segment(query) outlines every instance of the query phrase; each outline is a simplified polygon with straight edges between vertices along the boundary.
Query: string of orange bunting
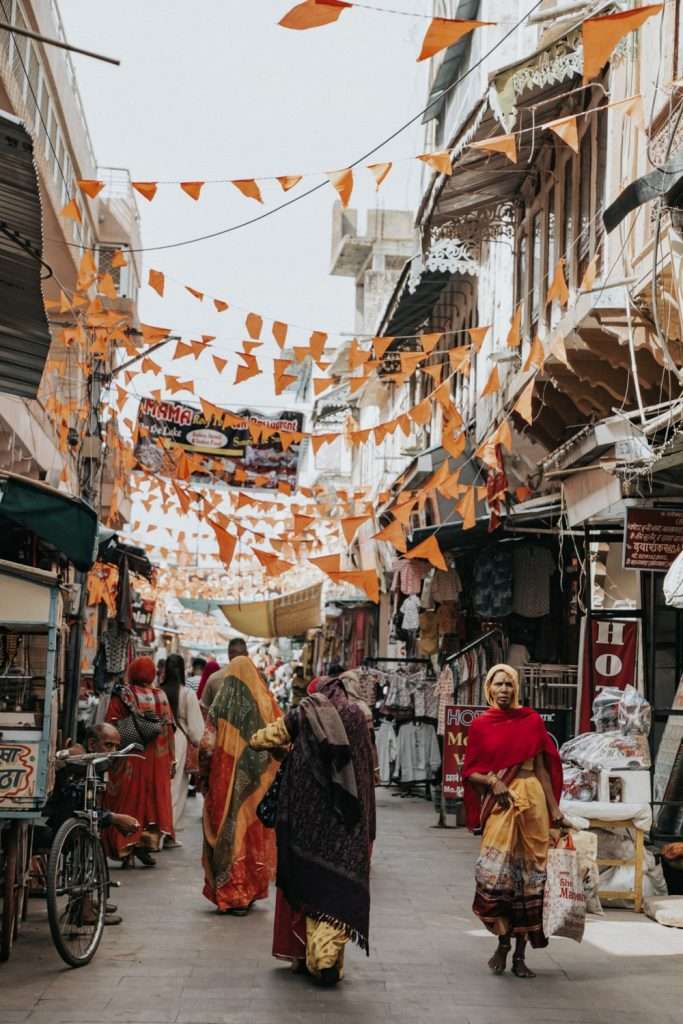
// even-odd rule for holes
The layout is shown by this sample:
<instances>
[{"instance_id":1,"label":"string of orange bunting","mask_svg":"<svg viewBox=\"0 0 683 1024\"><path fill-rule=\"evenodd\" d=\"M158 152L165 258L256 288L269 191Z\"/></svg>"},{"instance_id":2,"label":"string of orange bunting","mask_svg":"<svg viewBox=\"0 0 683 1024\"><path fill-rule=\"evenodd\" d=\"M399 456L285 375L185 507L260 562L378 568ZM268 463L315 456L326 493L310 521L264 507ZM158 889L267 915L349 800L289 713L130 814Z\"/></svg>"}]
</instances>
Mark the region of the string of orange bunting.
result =
<instances>
[{"instance_id":1,"label":"string of orange bunting","mask_svg":"<svg viewBox=\"0 0 683 1024\"><path fill-rule=\"evenodd\" d=\"M577 153L579 148L578 119L612 107L622 107L640 128L644 126L643 97L639 94L582 112L470 143L463 149L486 152L490 154L501 153L514 165L518 160L518 138L533 133L551 131ZM266 181L277 181L286 193L310 175L301 173L258 178L181 181L132 181L132 188L150 202L156 198L160 184L177 186L194 201L199 201L205 184L233 184L242 195L263 204L262 183ZM347 208L351 200L355 183L353 167L347 167L340 170L321 172L337 192L343 208ZM451 176L456 168L452 151L446 149L418 155L414 158L429 166L435 173ZM377 192L390 174L396 160L365 165L374 177ZM83 195L95 200L106 187L105 180L77 179L76 184ZM82 223L82 213L76 200L72 198L61 211L61 216Z\"/></svg>"}]
</instances>

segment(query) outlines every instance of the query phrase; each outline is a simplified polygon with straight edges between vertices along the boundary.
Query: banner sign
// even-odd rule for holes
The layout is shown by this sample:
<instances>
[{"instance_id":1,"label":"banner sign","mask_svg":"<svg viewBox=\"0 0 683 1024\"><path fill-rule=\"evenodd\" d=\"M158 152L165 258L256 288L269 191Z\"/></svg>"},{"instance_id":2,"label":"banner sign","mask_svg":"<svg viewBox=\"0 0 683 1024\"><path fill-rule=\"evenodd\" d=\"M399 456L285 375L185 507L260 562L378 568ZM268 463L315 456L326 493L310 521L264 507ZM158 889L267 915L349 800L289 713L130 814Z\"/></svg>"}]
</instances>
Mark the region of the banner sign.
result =
<instances>
[{"instance_id":1,"label":"banner sign","mask_svg":"<svg viewBox=\"0 0 683 1024\"><path fill-rule=\"evenodd\" d=\"M35 789L36 745L12 742L1 742L0 747L0 808L4 801L11 801L15 799L31 797Z\"/></svg>"},{"instance_id":2,"label":"banner sign","mask_svg":"<svg viewBox=\"0 0 683 1024\"><path fill-rule=\"evenodd\" d=\"M462 775L462 770L467 744L468 731L474 720L482 715L487 709L482 707L463 705L447 706L445 710L445 727L442 768L442 785L444 796L448 799L462 800L464 796L464 789Z\"/></svg>"},{"instance_id":3,"label":"banner sign","mask_svg":"<svg viewBox=\"0 0 683 1024\"><path fill-rule=\"evenodd\" d=\"M208 461L221 460L227 484L236 470L241 470L234 484L243 487L255 486L275 489L281 481L295 486L300 443L295 441L284 449L278 433L255 443L247 424L259 424L269 430L294 434L303 431L303 413L284 410L274 417L243 408L232 415L241 419L238 424L227 426L218 420L207 419L202 410L173 400L159 402L149 398L142 398L138 412L138 427L142 428L136 454L139 463L147 469L167 475L171 475L172 465L169 449L180 447L190 455L204 456Z\"/></svg>"},{"instance_id":4,"label":"banner sign","mask_svg":"<svg viewBox=\"0 0 683 1024\"><path fill-rule=\"evenodd\" d=\"M466 752L469 729L474 720L484 714L486 707L478 706L459 705L446 707L445 728L442 771L442 780L443 792L446 799L462 800L464 796L464 786L462 776L462 769ZM566 709L541 709L539 713L558 748L571 737L570 732L572 711Z\"/></svg>"},{"instance_id":5,"label":"banner sign","mask_svg":"<svg viewBox=\"0 0 683 1024\"><path fill-rule=\"evenodd\" d=\"M666 572L676 557L683 549L683 510L656 509L637 507L627 507L625 515L624 544L624 568Z\"/></svg>"},{"instance_id":6,"label":"banner sign","mask_svg":"<svg viewBox=\"0 0 683 1024\"><path fill-rule=\"evenodd\" d=\"M622 690L629 684L637 686L638 621L592 619L589 624L591 631L590 639L587 631L586 620L584 619L583 659L581 683L581 701L580 732L591 730L592 704L597 691L604 687L615 687Z\"/></svg>"}]
</instances>

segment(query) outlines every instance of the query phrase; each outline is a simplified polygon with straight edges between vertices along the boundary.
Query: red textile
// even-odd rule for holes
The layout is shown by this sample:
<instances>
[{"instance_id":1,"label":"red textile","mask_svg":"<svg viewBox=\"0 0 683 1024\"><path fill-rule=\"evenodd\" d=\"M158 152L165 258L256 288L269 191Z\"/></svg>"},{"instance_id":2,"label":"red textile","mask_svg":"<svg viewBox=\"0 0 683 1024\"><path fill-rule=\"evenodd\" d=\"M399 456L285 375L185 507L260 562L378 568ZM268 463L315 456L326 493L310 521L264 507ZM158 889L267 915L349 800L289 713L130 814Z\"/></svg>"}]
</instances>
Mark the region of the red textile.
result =
<instances>
[{"instance_id":1,"label":"red textile","mask_svg":"<svg viewBox=\"0 0 683 1024\"><path fill-rule=\"evenodd\" d=\"M128 667L128 678L131 684L140 684L146 686L151 686L155 680L156 674L156 670L154 662L150 657L144 656L140 656L131 661Z\"/></svg>"},{"instance_id":2,"label":"red textile","mask_svg":"<svg viewBox=\"0 0 683 1024\"><path fill-rule=\"evenodd\" d=\"M128 701L141 712L153 712L166 720L166 727L162 733L146 746L143 757L131 757L118 761L110 772L104 805L107 810L136 817L142 827L137 833L126 836L113 827L106 829L104 836L108 854L117 859L123 858L136 846L158 848L162 835L174 835L170 776L173 729L172 713L165 693L162 689L143 686L128 686L126 692ZM113 724L129 715L129 711L120 697L113 695L105 719Z\"/></svg>"},{"instance_id":3,"label":"red textile","mask_svg":"<svg viewBox=\"0 0 683 1024\"><path fill-rule=\"evenodd\" d=\"M473 773L499 772L519 766L543 751L556 800L560 799L562 787L562 767L557 747L538 712L528 707L506 709L490 708L473 722L469 729L467 745L463 768L465 809L468 829L475 830L480 826L481 794L468 779Z\"/></svg>"},{"instance_id":4,"label":"red textile","mask_svg":"<svg viewBox=\"0 0 683 1024\"><path fill-rule=\"evenodd\" d=\"M207 662L202 672L197 692L198 699L201 700L202 695L209 678L212 675L220 670L220 666L218 662L212 660L212 661Z\"/></svg>"},{"instance_id":5,"label":"red textile","mask_svg":"<svg viewBox=\"0 0 683 1024\"><path fill-rule=\"evenodd\" d=\"M278 888L276 892L276 900L274 920L272 955L277 958L294 960L306 958L306 915L301 911L294 911L288 902L282 890Z\"/></svg>"}]
</instances>

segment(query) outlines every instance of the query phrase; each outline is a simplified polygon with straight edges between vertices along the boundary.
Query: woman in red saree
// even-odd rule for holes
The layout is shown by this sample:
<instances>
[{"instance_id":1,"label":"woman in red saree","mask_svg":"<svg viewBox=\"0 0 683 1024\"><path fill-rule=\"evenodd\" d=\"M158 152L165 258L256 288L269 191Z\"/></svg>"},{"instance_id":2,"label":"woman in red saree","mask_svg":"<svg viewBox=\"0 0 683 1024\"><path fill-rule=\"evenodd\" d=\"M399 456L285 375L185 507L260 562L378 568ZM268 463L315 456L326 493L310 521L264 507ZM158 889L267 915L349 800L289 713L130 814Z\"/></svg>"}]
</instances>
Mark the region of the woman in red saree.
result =
<instances>
[{"instance_id":1,"label":"woman in red saree","mask_svg":"<svg viewBox=\"0 0 683 1024\"><path fill-rule=\"evenodd\" d=\"M467 824L472 831L482 831L481 847L475 870L476 889L473 910L489 930L498 937L498 947L488 965L495 974L504 973L513 935L516 941L512 970L517 977L528 978L535 976L525 963L526 943L538 948L548 945L542 929L543 900L551 825L559 826L564 822L559 806L562 783L562 772L558 751L539 714L531 708L519 706L519 675L512 667L502 664L493 667L487 674L485 688L489 709L470 726L463 770Z\"/></svg>"},{"instance_id":2,"label":"woman in red saree","mask_svg":"<svg viewBox=\"0 0 683 1024\"><path fill-rule=\"evenodd\" d=\"M139 713L153 713L163 721L162 732L145 746L143 757L132 757L119 760L111 770L104 804L107 810L134 817L142 824L139 830L126 836L111 827L105 831L105 842L108 855L132 867L134 855L146 866L151 867L157 863L149 851L159 851L166 835L174 838L171 784L175 761L173 715L165 693L154 685L156 670L153 660L147 657L138 657L129 665L128 682L115 689L107 712L106 721L116 725L128 716L132 708Z\"/></svg>"},{"instance_id":3,"label":"woman in red saree","mask_svg":"<svg viewBox=\"0 0 683 1024\"><path fill-rule=\"evenodd\" d=\"M269 883L275 876L276 856L274 832L261 825L255 810L276 776L277 766L266 752L257 752L249 747L250 736L282 716L281 711L252 661L246 655L233 658L221 673L222 684L208 712L199 753L201 788L205 795L203 818L204 841L203 860L205 877L204 894L222 912L244 917L255 901L267 898Z\"/></svg>"}]
</instances>

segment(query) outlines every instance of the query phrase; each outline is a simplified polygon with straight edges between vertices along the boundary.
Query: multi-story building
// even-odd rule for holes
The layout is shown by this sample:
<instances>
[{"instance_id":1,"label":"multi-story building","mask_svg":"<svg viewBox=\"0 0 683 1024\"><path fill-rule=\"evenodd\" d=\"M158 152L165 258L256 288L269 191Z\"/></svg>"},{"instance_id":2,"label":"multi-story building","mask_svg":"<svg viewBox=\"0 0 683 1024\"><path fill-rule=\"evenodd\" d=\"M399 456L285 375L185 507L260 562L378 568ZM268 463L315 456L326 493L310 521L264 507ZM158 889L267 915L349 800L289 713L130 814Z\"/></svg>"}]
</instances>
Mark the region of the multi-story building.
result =
<instances>
[{"instance_id":1,"label":"multi-story building","mask_svg":"<svg viewBox=\"0 0 683 1024\"><path fill-rule=\"evenodd\" d=\"M23 130L32 143L32 152L24 138L23 148L38 175L33 181L26 167L28 190L12 192L9 186L0 192L1 219L11 232L31 223L36 237L31 240L42 261L35 263L34 302L23 321L14 315L11 290L0 314L0 328L9 319L14 341L3 354L6 359L18 342L27 365L23 383L3 376L0 397L0 467L44 480L83 495L96 505L101 518L118 522L127 515L127 499L119 486L124 477L116 465L119 454L111 427L107 443L100 415L102 382L112 367L116 347L112 345L93 362L70 339L67 330L78 322L78 312L70 305L84 254L92 253L96 275L110 274L117 297L99 298L105 309L114 309L134 328L140 273L139 253L140 237L138 213L127 171L97 166L73 64L67 51L5 30L0 31L0 115L12 129L5 132L5 146L0 149L0 162L9 160ZM0 0L0 20L46 38L66 40L56 0ZM82 179L105 181L104 191L95 199L84 198L75 182ZM71 199L76 203L81 220L59 216ZM49 325L38 300L41 284ZM6 234L2 245L7 254L12 244ZM119 250L125 255L115 261L112 268L112 255Z\"/></svg>"}]
</instances>

